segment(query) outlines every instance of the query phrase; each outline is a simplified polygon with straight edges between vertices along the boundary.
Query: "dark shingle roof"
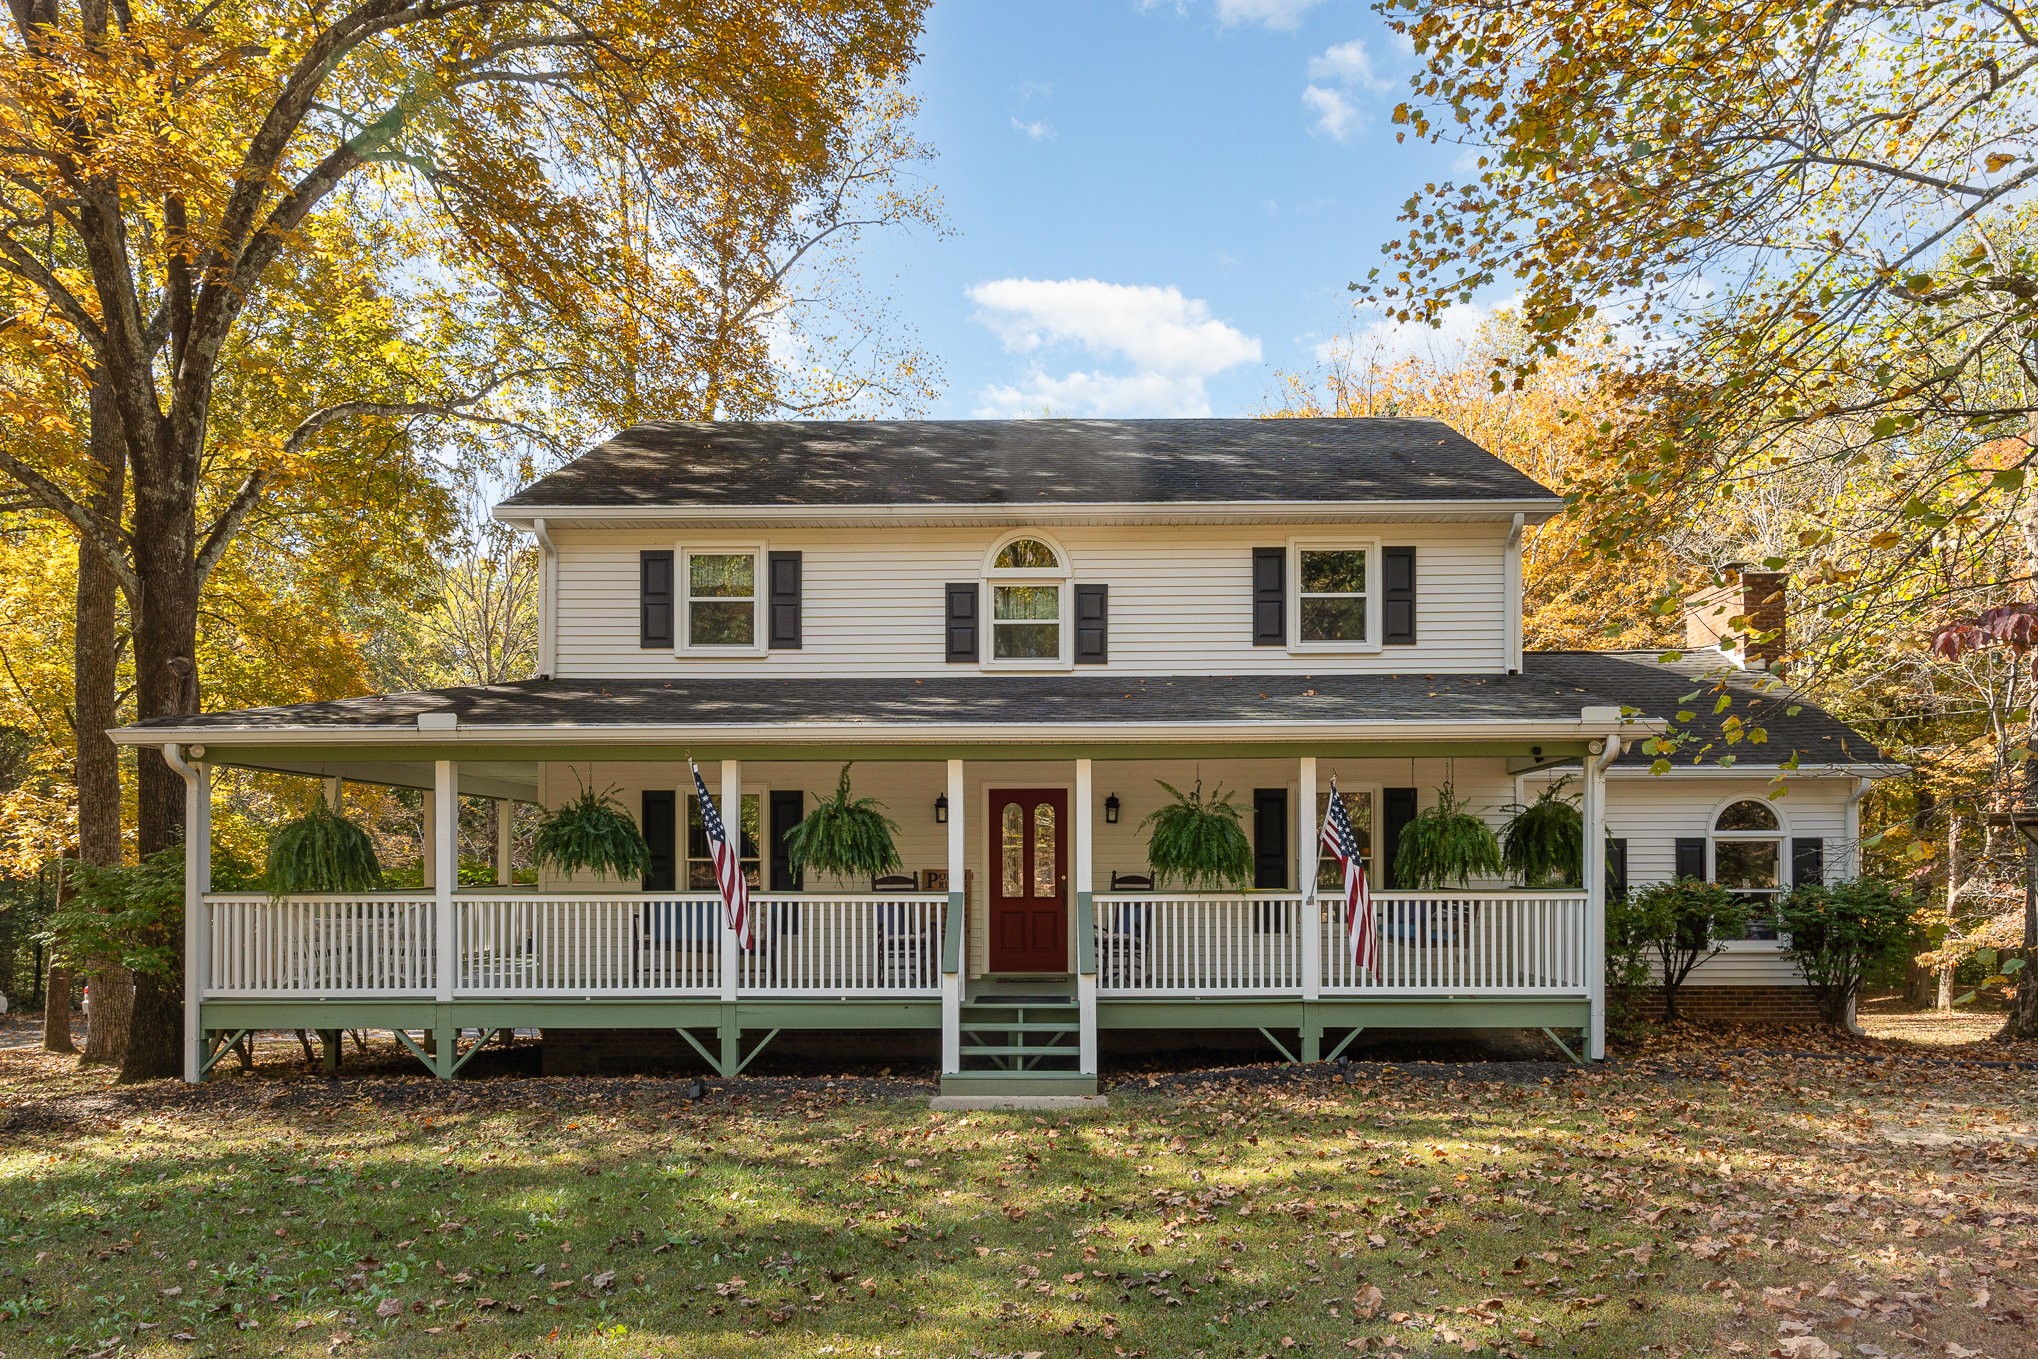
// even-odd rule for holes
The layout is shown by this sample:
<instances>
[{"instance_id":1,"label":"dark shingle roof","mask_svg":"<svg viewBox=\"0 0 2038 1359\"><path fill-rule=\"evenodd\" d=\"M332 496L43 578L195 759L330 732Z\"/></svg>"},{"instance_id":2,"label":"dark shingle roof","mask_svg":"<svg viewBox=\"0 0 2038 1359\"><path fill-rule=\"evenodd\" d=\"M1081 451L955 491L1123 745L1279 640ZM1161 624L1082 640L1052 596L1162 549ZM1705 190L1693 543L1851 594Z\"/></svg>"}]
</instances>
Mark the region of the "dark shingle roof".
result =
<instances>
[{"instance_id":1,"label":"dark shingle roof","mask_svg":"<svg viewBox=\"0 0 2038 1359\"><path fill-rule=\"evenodd\" d=\"M1030 420L837 422L653 422L628 429L502 503L507 510L565 507L950 505L1511 500L1557 500L1553 493L1442 423L1420 419L1345 419Z\"/></svg>"},{"instance_id":2,"label":"dark shingle roof","mask_svg":"<svg viewBox=\"0 0 2038 1359\"><path fill-rule=\"evenodd\" d=\"M911 678L712 678L673 680L539 680L156 719L136 724L136 728L249 729L363 727L411 728L420 713L455 713L462 727L547 725L604 726L726 724L1005 724L1058 723L1434 721L1577 721L1582 707L1614 704L1560 677L1531 675L1377 676L1112 677L1105 675L1002 675Z\"/></svg>"},{"instance_id":3,"label":"dark shingle roof","mask_svg":"<svg viewBox=\"0 0 2038 1359\"><path fill-rule=\"evenodd\" d=\"M1804 764L1877 763L1885 758L1874 743L1784 684L1760 672L1739 671L1717 653L1688 653L1677 661L1660 661L1658 652L1526 652L1525 674L1549 682L1578 685L1644 714L1671 723L1670 737L1684 736L1678 750L1669 756L1674 765L1688 764L1703 745L1712 744L1704 759L1709 765L1725 754L1735 754L1739 763L1771 765L1783 762L1794 749ZM1725 743L1723 722L1734 715L1766 732L1765 743ZM1619 761L1625 764L1649 764L1655 757L1634 745ZM1723 683L1734 701L1725 712L1713 713ZM1676 722L1679 711L1695 714L1689 723Z\"/></svg>"}]
</instances>

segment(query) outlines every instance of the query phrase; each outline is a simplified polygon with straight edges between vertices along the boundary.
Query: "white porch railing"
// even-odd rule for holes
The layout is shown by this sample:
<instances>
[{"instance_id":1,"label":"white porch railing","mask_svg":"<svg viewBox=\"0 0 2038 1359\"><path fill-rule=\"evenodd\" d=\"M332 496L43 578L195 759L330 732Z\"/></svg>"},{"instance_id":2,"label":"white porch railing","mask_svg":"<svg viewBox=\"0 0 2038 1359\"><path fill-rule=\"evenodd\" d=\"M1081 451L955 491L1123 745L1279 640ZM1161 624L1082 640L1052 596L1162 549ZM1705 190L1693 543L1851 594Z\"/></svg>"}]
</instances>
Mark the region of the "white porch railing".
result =
<instances>
[{"instance_id":1,"label":"white porch railing","mask_svg":"<svg viewBox=\"0 0 2038 1359\"><path fill-rule=\"evenodd\" d=\"M1585 898L1582 893L1382 892L1372 898L1381 964L1377 973L1353 965L1341 901L1328 897L1305 909L1297 894L1121 894L1095 898L1099 995L1295 993L1301 989L1303 914L1320 917L1321 989L1325 995L1580 996L1586 993Z\"/></svg>"},{"instance_id":2,"label":"white porch railing","mask_svg":"<svg viewBox=\"0 0 2038 1359\"><path fill-rule=\"evenodd\" d=\"M1300 894L1217 895L1136 893L1094 897L1099 994L1180 994L1296 992L1302 987Z\"/></svg>"},{"instance_id":3,"label":"white porch railing","mask_svg":"<svg viewBox=\"0 0 2038 1359\"><path fill-rule=\"evenodd\" d=\"M435 969L433 899L430 894L305 895L278 901L263 893L209 895L205 902L210 928L206 995L227 998L279 995L376 997L430 993Z\"/></svg>"},{"instance_id":4,"label":"white porch railing","mask_svg":"<svg viewBox=\"0 0 2038 1359\"><path fill-rule=\"evenodd\" d=\"M739 990L745 995L939 995L940 953L946 893L936 894L864 894L767 896L751 898L756 922L753 947L739 958Z\"/></svg>"},{"instance_id":5,"label":"white porch railing","mask_svg":"<svg viewBox=\"0 0 2038 1359\"><path fill-rule=\"evenodd\" d=\"M454 994L459 998L570 996L704 997L723 994L723 904L716 894L563 893L528 890L461 891L455 898ZM436 905L431 893L273 898L264 893L209 894L210 945L204 994L210 998L429 997L436 983ZM938 995L945 894L754 895L755 947L737 955L737 990L743 995Z\"/></svg>"}]
</instances>

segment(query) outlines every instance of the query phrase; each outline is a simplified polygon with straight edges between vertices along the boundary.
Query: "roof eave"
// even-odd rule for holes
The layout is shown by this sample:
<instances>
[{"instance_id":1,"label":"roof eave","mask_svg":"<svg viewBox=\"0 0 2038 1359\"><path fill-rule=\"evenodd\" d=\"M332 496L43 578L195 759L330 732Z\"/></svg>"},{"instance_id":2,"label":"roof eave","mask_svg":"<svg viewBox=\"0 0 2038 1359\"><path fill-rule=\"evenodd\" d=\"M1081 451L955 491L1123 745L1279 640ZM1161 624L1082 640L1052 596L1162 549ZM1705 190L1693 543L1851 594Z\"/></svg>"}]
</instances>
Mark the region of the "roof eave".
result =
<instances>
[{"instance_id":1,"label":"roof eave","mask_svg":"<svg viewBox=\"0 0 2038 1359\"><path fill-rule=\"evenodd\" d=\"M529 531L539 519L554 527L582 520L619 528L705 523L721 527L814 527L928 523L979 522L989 525L1021 523L1274 523L1389 522L1438 517L1508 520L1519 513L1530 524L1542 524L1562 512L1565 503L1556 496L1326 501L1317 500L982 503L902 503L851 505L586 505L501 502L491 511L495 520Z\"/></svg>"}]
</instances>

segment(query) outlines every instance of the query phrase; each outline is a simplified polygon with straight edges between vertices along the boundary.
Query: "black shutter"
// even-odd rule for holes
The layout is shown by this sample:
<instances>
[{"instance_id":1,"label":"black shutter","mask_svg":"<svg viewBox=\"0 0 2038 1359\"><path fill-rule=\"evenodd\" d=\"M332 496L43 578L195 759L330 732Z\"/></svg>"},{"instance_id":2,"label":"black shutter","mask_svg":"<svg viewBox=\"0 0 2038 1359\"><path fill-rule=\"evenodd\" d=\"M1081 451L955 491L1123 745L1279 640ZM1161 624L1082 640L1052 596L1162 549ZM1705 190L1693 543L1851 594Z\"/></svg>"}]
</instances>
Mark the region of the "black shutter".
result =
<instances>
[{"instance_id":1,"label":"black shutter","mask_svg":"<svg viewBox=\"0 0 2038 1359\"><path fill-rule=\"evenodd\" d=\"M769 868L770 890L776 892L799 891L802 887L802 874L794 870L787 840L788 835L804 816L804 796L801 790L774 790L770 793L768 842L770 847Z\"/></svg>"},{"instance_id":2,"label":"black shutter","mask_svg":"<svg viewBox=\"0 0 2038 1359\"><path fill-rule=\"evenodd\" d=\"M640 552L640 646L646 648L674 646L674 553L669 550Z\"/></svg>"},{"instance_id":3,"label":"black shutter","mask_svg":"<svg viewBox=\"0 0 2038 1359\"><path fill-rule=\"evenodd\" d=\"M979 657L978 622L979 588L975 582L963 583L949 583L946 587L946 661L975 663Z\"/></svg>"},{"instance_id":4,"label":"black shutter","mask_svg":"<svg viewBox=\"0 0 2038 1359\"><path fill-rule=\"evenodd\" d=\"M1791 843L1792 885L1824 885L1823 840L1819 838L1794 838Z\"/></svg>"},{"instance_id":5,"label":"black shutter","mask_svg":"<svg viewBox=\"0 0 2038 1359\"><path fill-rule=\"evenodd\" d=\"M1101 584L1074 586L1074 612L1075 618L1074 661L1078 664L1102 664L1108 661L1108 586Z\"/></svg>"},{"instance_id":6,"label":"black shutter","mask_svg":"<svg viewBox=\"0 0 2038 1359\"><path fill-rule=\"evenodd\" d=\"M1253 548L1253 603L1252 607L1253 645L1282 646L1286 644L1285 621L1285 573L1286 549L1279 547Z\"/></svg>"},{"instance_id":7,"label":"black shutter","mask_svg":"<svg viewBox=\"0 0 2038 1359\"><path fill-rule=\"evenodd\" d=\"M1382 793L1383 842L1376 856L1377 875L1385 888L1394 889L1402 887L1395 864L1403 831L1416 818L1418 807L1418 790L1414 788L1385 788Z\"/></svg>"},{"instance_id":8,"label":"black shutter","mask_svg":"<svg viewBox=\"0 0 2038 1359\"><path fill-rule=\"evenodd\" d=\"M1610 838L1606 843L1606 894L1609 901L1617 900L1628 893L1628 841L1624 838Z\"/></svg>"},{"instance_id":9,"label":"black shutter","mask_svg":"<svg viewBox=\"0 0 2038 1359\"><path fill-rule=\"evenodd\" d=\"M802 554L797 551L773 551L768 553L769 649L799 649L803 646L802 585Z\"/></svg>"},{"instance_id":10,"label":"black shutter","mask_svg":"<svg viewBox=\"0 0 2038 1359\"><path fill-rule=\"evenodd\" d=\"M1284 788L1258 788L1253 793L1254 887L1262 889L1284 890L1288 885L1288 791Z\"/></svg>"},{"instance_id":11,"label":"black shutter","mask_svg":"<svg viewBox=\"0 0 2038 1359\"><path fill-rule=\"evenodd\" d=\"M649 852L649 865L643 881L644 891L669 892L677 889L677 793L673 790L645 790L642 795L642 816L641 827ZM668 566L671 554L667 553Z\"/></svg>"},{"instance_id":12,"label":"black shutter","mask_svg":"<svg viewBox=\"0 0 2038 1359\"><path fill-rule=\"evenodd\" d=\"M1680 838L1675 840L1674 876L1679 879L1688 878L1706 880L1706 840L1702 837Z\"/></svg>"},{"instance_id":13,"label":"black shutter","mask_svg":"<svg viewBox=\"0 0 2038 1359\"><path fill-rule=\"evenodd\" d=\"M1417 641L1416 614L1416 548L1410 547L1387 547L1383 549L1383 598L1384 608L1383 643L1389 645L1411 645Z\"/></svg>"}]
</instances>

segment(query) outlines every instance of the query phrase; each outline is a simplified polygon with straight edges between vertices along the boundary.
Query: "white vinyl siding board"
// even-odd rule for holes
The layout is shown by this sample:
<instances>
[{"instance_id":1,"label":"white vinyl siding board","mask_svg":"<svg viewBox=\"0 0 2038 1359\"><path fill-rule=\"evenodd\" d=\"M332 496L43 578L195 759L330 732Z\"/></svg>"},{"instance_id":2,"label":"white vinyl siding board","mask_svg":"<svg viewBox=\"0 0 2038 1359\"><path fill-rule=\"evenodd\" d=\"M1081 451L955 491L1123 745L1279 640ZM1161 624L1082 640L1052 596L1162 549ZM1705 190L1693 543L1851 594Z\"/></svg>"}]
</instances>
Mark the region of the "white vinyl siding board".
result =
<instances>
[{"instance_id":1,"label":"white vinyl siding board","mask_svg":"<svg viewBox=\"0 0 2038 1359\"><path fill-rule=\"evenodd\" d=\"M1010 529L901 527L894 529L816 529L676 534L660 531L557 531L556 674L563 678L661 678L683 673L911 676L972 672L944 661L944 584L980 580L985 555ZM1068 554L1072 583L1110 586L1109 663L1085 671L1143 675L1292 671L1326 673L1499 673L1509 662L1504 525L1468 523L1367 527L1367 537L1417 548L1419 643L1362 653L1293 655L1284 649L1251 644L1251 548L1281 544L1294 534L1335 539L1339 528L1220 526L1074 526L1042 531ZM741 656L683 655L638 646L638 553L643 550L755 546L761 537L765 548L803 553L803 648Z\"/></svg>"}]
</instances>

